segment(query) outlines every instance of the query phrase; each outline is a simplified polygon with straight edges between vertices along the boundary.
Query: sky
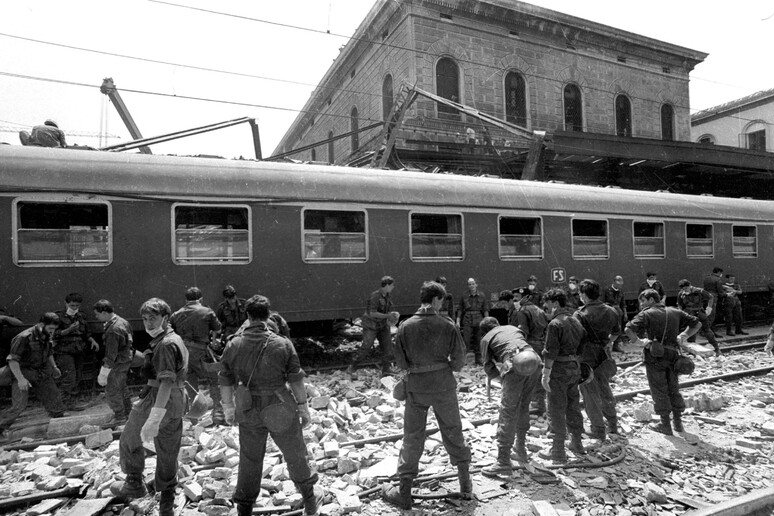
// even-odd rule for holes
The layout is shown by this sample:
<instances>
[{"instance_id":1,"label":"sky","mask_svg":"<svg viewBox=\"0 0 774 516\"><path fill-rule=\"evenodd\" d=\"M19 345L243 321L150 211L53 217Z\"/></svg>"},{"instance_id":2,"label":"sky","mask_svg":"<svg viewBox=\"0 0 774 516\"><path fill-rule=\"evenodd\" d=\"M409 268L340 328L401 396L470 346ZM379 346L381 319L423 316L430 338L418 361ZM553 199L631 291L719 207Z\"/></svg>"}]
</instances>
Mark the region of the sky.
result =
<instances>
[{"instance_id":1,"label":"sky","mask_svg":"<svg viewBox=\"0 0 774 516\"><path fill-rule=\"evenodd\" d=\"M118 3L99 0L18 0L4 3L0 26L0 142L19 144L18 131L54 118L67 135L68 143L99 147L131 139L118 114L99 89L104 77L112 77L143 136L152 136L247 116L258 120L264 157L270 155L346 42L375 2L371 0L127 0ZM631 2L616 0L533 0L533 4L706 53L710 56L690 73L691 112L696 112L758 91L774 88L774 69L768 60L774 37L774 2L758 0L700 2L695 0L655 0ZM249 126L244 125L153 146L154 153L255 157Z\"/></svg>"}]
</instances>

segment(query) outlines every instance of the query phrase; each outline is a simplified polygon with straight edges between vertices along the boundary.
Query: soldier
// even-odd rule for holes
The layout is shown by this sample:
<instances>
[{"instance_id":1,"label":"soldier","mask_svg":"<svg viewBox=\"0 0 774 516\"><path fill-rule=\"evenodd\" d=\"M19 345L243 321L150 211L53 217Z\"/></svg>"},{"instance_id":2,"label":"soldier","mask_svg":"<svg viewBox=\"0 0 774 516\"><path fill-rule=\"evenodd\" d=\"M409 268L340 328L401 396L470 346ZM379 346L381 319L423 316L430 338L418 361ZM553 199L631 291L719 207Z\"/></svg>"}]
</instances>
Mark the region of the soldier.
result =
<instances>
[{"instance_id":1,"label":"soldier","mask_svg":"<svg viewBox=\"0 0 774 516\"><path fill-rule=\"evenodd\" d=\"M509 315L513 306L513 302L514 294L509 290L504 290L500 292L498 300L490 309L490 316L496 319L501 326L508 324ZM483 339L483 333L479 332L482 337ZM483 358L483 350L482 352L482 360Z\"/></svg>"},{"instance_id":2,"label":"soldier","mask_svg":"<svg viewBox=\"0 0 774 516\"><path fill-rule=\"evenodd\" d=\"M121 469L126 475L125 481L114 482L110 488L113 495L123 499L144 497L147 491L143 478L146 452L142 442L153 442L156 451L155 490L160 493L159 516L173 516L179 454L183 427L182 420L185 402L184 384L186 379L189 353L181 338L174 332L169 324L171 309L163 299L151 298L142 305L140 310L145 330L152 337L145 354L145 363L143 369L148 385L141 395L138 403L133 406L119 443L119 453Z\"/></svg>"},{"instance_id":3,"label":"soldier","mask_svg":"<svg viewBox=\"0 0 774 516\"><path fill-rule=\"evenodd\" d=\"M471 452L464 439L453 371L460 371L465 363L465 349L459 332L451 322L437 313L443 302L445 291L440 284L426 281L420 289L421 306L414 315L399 327L396 342L396 362L399 367L408 371L404 417L403 442L398 463L399 486L383 486L382 497L387 501L403 509L411 509L412 503L411 485L418 472L418 465L423 452L428 409L432 406L451 464L457 467L460 492L466 499L472 497L472 484L469 471Z\"/></svg>"},{"instance_id":4,"label":"soldier","mask_svg":"<svg viewBox=\"0 0 774 516\"><path fill-rule=\"evenodd\" d=\"M714 267L711 273L704 278L703 286L705 290L714 296L712 304L708 305L707 322L702 322L703 329L706 330L707 326L714 333L712 329L717 313L722 307L724 301L723 274L723 269L720 267ZM715 338L721 338L716 333Z\"/></svg>"},{"instance_id":5,"label":"soldier","mask_svg":"<svg viewBox=\"0 0 774 516\"><path fill-rule=\"evenodd\" d=\"M656 290L659 294L662 300L665 301L666 299L665 291L663 285L657 278L657 272L646 272L646 281L642 282L639 288L638 293L640 293L647 289L652 289Z\"/></svg>"},{"instance_id":6,"label":"soldier","mask_svg":"<svg viewBox=\"0 0 774 516\"><path fill-rule=\"evenodd\" d=\"M691 282L686 279L681 279L678 284L680 288L677 299L678 308L697 318L701 323L700 331L702 336L704 336L714 348L716 357L720 355L720 350L719 345L711 328L708 317L713 311L714 297L711 293L703 289L691 286ZM688 340L693 343L693 338Z\"/></svg>"},{"instance_id":7,"label":"soldier","mask_svg":"<svg viewBox=\"0 0 774 516\"><path fill-rule=\"evenodd\" d=\"M516 439L515 452L519 461L527 463L526 435L530 425L529 408L532 392L540 379L539 367L541 363L540 358L526 340L521 330L509 325L500 325L494 317L487 317L480 323L482 336L481 346L485 372L490 380L500 380L502 387L502 393L496 438L498 447L497 461L494 465L483 468L482 473L487 476L495 477L512 474L511 449Z\"/></svg>"},{"instance_id":8,"label":"soldier","mask_svg":"<svg viewBox=\"0 0 774 516\"><path fill-rule=\"evenodd\" d=\"M303 497L304 515L317 515L323 501L323 492L315 486L319 478L311 469L306 457L306 448L302 431L311 422L304 383L305 376L294 347L290 340L271 331L268 324L271 310L270 301L264 296L254 295L245 304L249 324L242 334L234 337L224 350L219 380L226 420L229 424L236 422L239 426L240 458L237 484L233 497L239 516L250 516L261 489L260 481L268 434L279 448L286 462L289 476ZM263 410L267 407L285 403L294 407L296 412L283 421L265 421L264 416L269 417ZM234 395L237 384L247 389L247 406Z\"/></svg>"},{"instance_id":9,"label":"soldier","mask_svg":"<svg viewBox=\"0 0 774 516\"><path fill-rule=\"evenodd\" d=\"M532 302L533 297L529 295L528 289L521 288L517 290L516 299L520 294L524 295L520 302L520 307L515 313L515 322L512 318L511 324L515 324L523 333L527 341L538 355L543 355L545 340L545 332L548 325L548 318L544 310L543 310ZM542 385L538 384L535 388L533 394L533 408L540 415L544 414L546 409L546 393Z\"/></svg>"},{"instance_id":10,"label":"soldier","mask_svg":"<svg viewBox=\"0 0 774 516\"><path fill-rule=\"evenodd\" d=\"M54 349L56 361L62 373L60 384L63 402L67 410L83 411L86 407L77 403L77 398L82 375L84 354L88 343L93 351L98 351L99 346L93 338L89 329L85 313L80 310L83 298L79 293L74 292L67 295L65 299L65 309L56 311L59 321L59 327L54 335L55 345Z\"/></svg>"},{"instance_id":11,"label":"soldier","mask_svg":"<svg viewBox=\"0 0 774 516\"><path fill-rule=\"evenodd\" d=\"M626 325L625 332L631 342L644 346L644 360L647 378L656 413L660 416L660 423L649 426L652 430L667 435L673 435L670 419L670 413L674 416L674 431L684 432L681 416L685 408L685 404L679 389L678 376L673 367L679 355L678 346L683 345L687 338L696 333L701 326L699 319L677 308L664 306L657 291L649 288L639 294L640 312ZM651 352L651 341L659 341L664 346L663 356L656 357ZM642 341L636 336L640 332L646 332L648 338Z\"/></svg>"},{"instance_id":12,"label":"soldier","mask_svg":"<svg viewBox=\"0 0 774 516\"><path fill-rule=\"evenodd\" d=\"M447 287L447 281L446 277L442 276L437 276L435 281L443 286L446 290L446 295L441 309L439 312L440 315L448 316L453 321L455 318L455 306L453 296Z\"/></svg>"},{"instance_id":13,"label":"soldier","mask_svg":"<svg viewBox=\"0 0 774 516\"><path fill-rule=\"evenodd\" d=\"M585 332L579 320L572 316L571 310L566 307L566 295L561 289L556 288L548 291L544 297L544 303L551 317L547 328L543 355L542 386L548 394L548 405L553 433L553 443L549 453L541 452L542 457L551 459L555 463L566 463L565 441L568 430L571 438L568 449L577 454L586 453L582 444L583 418L579 405L580 397L578 386L581 376L579 358L583 351L583 340Z\"/></svg>"},{"instance_id":14,"label":"soldier","mask_svg":"<svg viewBox=\"0 0 774 516\"><path fill-rule=\"evenodd\" d=\"M229 337L234 334L247 319L247 315L245 309L245 299L237 297L237 290L231 285L227 285L222 292L224 299L218 306L216 310L216 315L218 320L221 324L221 345L225 345Z\"/></svg>"},{"instance_id":15,"label":"soldier","mask_svg":"<svg viewBox=\"0 0 774 516\"><path fill-rule=\"evenodd\" d=\"M105 387L105 393L108 404L113 412L113 418L102 427L109 428L125 424L132 407L130 394L127 385L127 376L134 355L132 330L128 322L114 313L114 309L109 300L101 299L93 307L95 317L104 324L103 342L105 350L105 354L98 378L98 384Z\"/></svg>"},{"instance_id":16,"label":"soldier","mask_svg":"<svg viewBox=\"0 0 774 516\"><path fill-rule=\"evenodd\" d=\"M606 440L605 419L607 422L607 432L614 434L618 433L616 403L611 389L609 372L605 366L601 367L605 361L612 360L610 353L614 342L621 332L620 317L614 308L602 303L599 299L600 286L595 280L585 279L580 283L580 294L583 305L574 315L582 324L586 334L580 361L590 366L594 373L592 381L579 385L585 404L585 409L591 423L591 438Z\"/></svg>"},{"instance_id":17,"label":"soldier","mask_svg":"<svg viewBox=\"0 0 774 516\"><path fill-rule=\"evenodd\" d=\"M543 291L537 286L538 280L535 275L529 275L527 287L528 292L527 296L532 303L539 307L542 307L542 303Z\"/></svg>"},{"instance_id":18,"label":"soldier","mask_svg":"<svg viewBox=\"0 0 774 516\"><path fill-rule=\"evenodd\" d=\"M484 318L489 316L489 302L485 294L478 290L478 284L474 278L469 278L467 282L468 292L461 297L457 310L456 319L456 325L462 332L464 342L468 352L474 353L476 365L483 365L481 354L480 345L479 324Z\"/></svg>"},{"instance_id":19,"label":"soldier","mask_svg":"<svg viewBox=\"0 0 774 516\"><path fill-rule=\"evenodd\" d=\"M628 317L625 296L623 289L624 281L621 275L615 276L612 286L607 287L603 293L602 301L606 304L613 307L619 315L620 319L620 326L622 330L628 321ZM617 340L614 342L612 350L616 352L623 352L620 343L623 338L623 331Z\"/></svg>"},{"instance_id":20,"label":"soldier","mask_svg":"<svg viewBox=\"0 0 774 516\"><path fill-rule=\"evenodd\" d=\"M741 296L743 292L734 275L728 274L725 282L723 286L725 298L723 302L725 309L726 334L729 336L742 335L750 335L742 330L742 326L743 322ZM736 327L736 332L732 328L732 323Z\"/></svg>"},{"instance_id":21,"label":"soldier","mask_svg":"<svg viewBox=\"0 0 774 516\"><path fill-rule=\"evenodd\" d=\"M580 292L578 288L578 279L574 276L569 276L568 283L566 291L567 301L567 308L574 310L578 309L581 304L580 296Z\"/></svg>"},{"instance_id":22,"label":"soldier","mask_svg":"<svg viewBox=\"0 0 774 516\"><path fill-rule=\"evenodd\" d=\"M188 351L189 356L187 378L187 382L197 389L204 385L208 388L213 401L212 420L214 424L225 424L220 401L220 394L217 385L217 374L212 347L214 342L217 338L221 325L213 310L201 303L202 293L198 287L189 287L185 294L186 304L171 316L169 323L176 334L181 337Z\"/></svg>"},{"instance_id":23,"label":"soldier","mask_svg":"<svg viewBox=\"0 0 774 516\"><path fill-rule=\"evenodd\" d=\"M381 287L370 294L366 304L366 311L361 318L362 330L362 344L346 372L353 378L359 363L366 358L373 348L374 341L378 339L381 350L382 376L390 374L394 353L391 332L391 325L397 324L399 317L398 312L392 312L392 305L391 294L395 286L395 280L390 276L384 276L381 280Z\"/></svg>"}]
</instances>

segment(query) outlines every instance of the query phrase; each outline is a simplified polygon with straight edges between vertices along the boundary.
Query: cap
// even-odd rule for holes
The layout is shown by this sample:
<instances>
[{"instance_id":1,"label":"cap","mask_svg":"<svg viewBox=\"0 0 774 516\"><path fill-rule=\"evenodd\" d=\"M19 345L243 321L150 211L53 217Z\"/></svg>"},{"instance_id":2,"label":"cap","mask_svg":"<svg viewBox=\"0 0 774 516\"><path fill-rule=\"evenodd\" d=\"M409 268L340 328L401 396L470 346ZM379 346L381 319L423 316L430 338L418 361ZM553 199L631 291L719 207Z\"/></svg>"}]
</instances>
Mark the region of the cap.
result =
<instances>
[{"instance_id":1,"label":"cap","mask_svg":"<svg viewBox=\"0 0 774 516\"><path fill-rule=\"evenodd\" d=\"M52 126L58 128L58 125L55 121L51 119L47 119L46 121L45 119L44 125Z\"/></svg>"},{"instance_id":2,"label":"cap","mask_svg":"<svg viewBox=\"0 0 774 516\"><path fill-rule=\"evenodd\" d=\"M524 287L518 287L511 290L514 295L518 294L522 296L522 297L528 294L528 289Z\"/></svg>"}]
</instances>

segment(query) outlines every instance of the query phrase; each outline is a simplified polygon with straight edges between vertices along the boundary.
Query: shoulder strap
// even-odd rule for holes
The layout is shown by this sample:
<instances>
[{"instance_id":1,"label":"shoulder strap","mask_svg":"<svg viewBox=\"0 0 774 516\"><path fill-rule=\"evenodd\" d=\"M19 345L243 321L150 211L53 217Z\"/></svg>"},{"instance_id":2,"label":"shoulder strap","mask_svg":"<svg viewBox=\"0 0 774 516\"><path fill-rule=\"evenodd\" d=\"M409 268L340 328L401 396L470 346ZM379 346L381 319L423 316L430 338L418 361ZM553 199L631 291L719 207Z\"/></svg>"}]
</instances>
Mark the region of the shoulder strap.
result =
<instances>
[{"instance_id":1,"label":"shoulder strap","mask_svg":"<svg viewBox=\"0 0 774 516\"><path fill-rule=\"evenodd\" d=\"M270 332L267 332L268 334L267 340L264 343L259 352L253 367L250 375L245 385L249 387L250 382L260 360L271 339L274 338L274 334Z\"/></svg>"}]
</instances>

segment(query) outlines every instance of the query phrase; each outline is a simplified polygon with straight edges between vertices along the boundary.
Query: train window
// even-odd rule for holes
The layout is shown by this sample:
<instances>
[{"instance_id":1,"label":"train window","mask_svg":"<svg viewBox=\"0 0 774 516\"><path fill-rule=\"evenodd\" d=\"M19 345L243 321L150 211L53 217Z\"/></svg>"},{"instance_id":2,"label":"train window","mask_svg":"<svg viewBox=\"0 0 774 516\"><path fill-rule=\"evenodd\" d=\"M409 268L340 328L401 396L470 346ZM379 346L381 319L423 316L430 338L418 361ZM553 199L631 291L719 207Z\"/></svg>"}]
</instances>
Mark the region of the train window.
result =
<instances>
[{"instance_id":1,"label":"train window","mask_svg":"<svg viewBox=\"0 0 774 516\"><path fill-rule=\"evenodd\" d=\"M411 258L420 261L439 261L460 260L464 259L462 216L458 214L420 213L412 213L410 217L411 247Z\"/></svg>"},{"instance_id":2,"label":"train window","mask_svg":"<svg viewBox=\"0 0 774 516\"><path fill-rule=\"evenodd\" d=\"M540 218L499 217L499 259L542 259L543 255L542 238L542 227Z\"/></svg>"},{"instance_id":3,"label":"train window","mask_svg":"<svg viewBox=\"0 0 774 516\"><path fill-rule=\"evenodd\" d=\"M688 223L686 226L686 256L693 258L712 258L714 254L713 225L709 224L692 224Z\"/></svg>"},{"instance_id":4,"label":"train window","mask_svg":"<svg viewBox=\"0 0 774 516\"><path fill-rule=\"evenodd\" d=\"M733 257L757 257L757 234L755 226L742 226L734 225L732 228L732 237Z\"/></svg>"},{"instance_id":5,"label":"train window","mask_svg":"<svg viewBox=\"0 0 774 516\"><path fill-rule=\"evenodd\" d=\"M178 264L186 265L195 264L230 264L249 263L251 259L251 249L250 214L248 206L193 205L175 204L173 208L173 261Z\"/></svg>"},{"instance_id":6,"label":"train window","mask_svg":"<svg viewBox=\"0 0 774 516\"><path fill-rule=\"evenodd\" d=\"M75 202L61 202L17 201L15 207L15 218L16 244L14 251L15 264L37 266L108 265L112 258L110 222L110 209L108 203L96 202L81 203Z\"/></svg>"},{"instance_id":7,"label":"train window","mask_svg":"<svg viewBox=\"0 0 774 516\"><path fill-rule=\"evenodd\" d=\"M576 258L599 259L606 259L609 257L608 234L608 224L607 220L572 219L572 235L573 257Z\"/></svg>"},{"instance_id":8,"label":"train window","mask_svg":"<svg viewBox=\"0 0 774 516\"><path fill-rule=\"evenodd\" d=\"M638 258L661 258L665 257L664 227L664 222L633 222L634 256Z\"/></svg>"},{"instance_id":9,"label":"train window","mask_svg":"<svg viewBox=\"0 0 774 516\"><path fill-rule=\"evenodd\" d=\"M366 262L367 256L366 215L364 211L355 211L321 210L308 209L303 212L303 226L304 262Z\"/></svg>"}]
</instances>

